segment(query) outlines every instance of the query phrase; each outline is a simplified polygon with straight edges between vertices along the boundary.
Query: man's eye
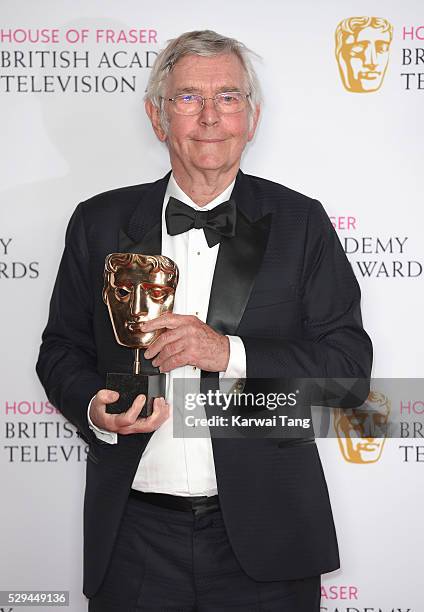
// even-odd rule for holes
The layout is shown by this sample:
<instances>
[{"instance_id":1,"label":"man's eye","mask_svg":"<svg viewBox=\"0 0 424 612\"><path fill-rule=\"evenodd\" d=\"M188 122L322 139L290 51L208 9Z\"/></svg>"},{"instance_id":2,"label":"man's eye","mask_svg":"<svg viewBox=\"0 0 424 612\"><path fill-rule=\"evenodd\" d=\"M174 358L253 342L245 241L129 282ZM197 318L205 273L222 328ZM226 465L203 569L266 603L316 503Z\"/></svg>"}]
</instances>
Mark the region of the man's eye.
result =
<instances>
[{"instance_id":1,"label":"man's eye","mask_svg":"<svg viewBox=\"0 0 424 612\"><path fill-rule=\"evenodd\" d=\"M185 95L180 98L180 99L183 103L188 104L195 102L196 102L197 96L193 95Z\"/></svg>"}]
</instances>

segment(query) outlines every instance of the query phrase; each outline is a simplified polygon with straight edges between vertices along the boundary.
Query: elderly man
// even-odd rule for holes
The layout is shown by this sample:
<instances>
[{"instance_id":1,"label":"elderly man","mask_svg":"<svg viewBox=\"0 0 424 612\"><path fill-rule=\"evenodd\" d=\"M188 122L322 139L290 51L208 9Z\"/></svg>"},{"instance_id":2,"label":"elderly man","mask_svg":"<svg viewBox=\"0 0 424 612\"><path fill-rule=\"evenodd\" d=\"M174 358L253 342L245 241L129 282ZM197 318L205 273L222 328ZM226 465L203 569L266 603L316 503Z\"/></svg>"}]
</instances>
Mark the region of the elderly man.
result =
<instances>
[{"instance_id":1,"label":"elderly man","mask_svg":"<svg viewBox=\"0 0 424 612\"><path fill-rule=\"evenodd\" d=\"M311 612L320 610L320 574L339 568L337 544L325 480L314 440L197 438L175 438L169 413L174 377L222 378L305 377L368 377L371 364L371 343L361 324L359 288L331 224L320 203L278 184L242 173L239 168L243 150L254 135L260 112L260 91L247 48L239 42L210 31L188 32L171 41L157 59L146 92L146 110L156 135L168 147L172 172L156 182L103 193L78 206L70 222L37 369L49 397L89 443L84 514L84 589L91 612L168 610L214 612L230 610L257 611ZM104 390L106 373L131 368L131 351L116 344L102 295L104 257L111 252L162 253L177 263L180 274L173 311L144 324L144 331L165 330L144 355L167 376L167 399L157 399L152 417L136 419L145 397L139 396L125 414L106 414L106 404L116 401L116 393Z\"/></svg>"}]
</instances>

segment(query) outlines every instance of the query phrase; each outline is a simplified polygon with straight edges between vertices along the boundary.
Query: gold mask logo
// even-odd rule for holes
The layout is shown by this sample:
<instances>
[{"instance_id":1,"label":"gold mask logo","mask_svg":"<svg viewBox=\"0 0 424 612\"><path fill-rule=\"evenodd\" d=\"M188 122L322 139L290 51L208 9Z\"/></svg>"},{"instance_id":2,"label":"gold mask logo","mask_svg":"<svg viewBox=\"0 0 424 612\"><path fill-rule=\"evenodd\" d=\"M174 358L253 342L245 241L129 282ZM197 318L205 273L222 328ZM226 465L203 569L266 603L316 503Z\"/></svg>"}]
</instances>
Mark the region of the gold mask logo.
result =
<instances>
[{"instance_id":1,"label":"gold mask logo","mask_svg":"<svg viewBox=\"0 0 424 612\"><path fill-rule=\"evenodd\" d=\"M336 28L335 37L335 54L342 82L347 91L358 93L368 93L377 91L381 87L388 64L390 47L393 35L393 27L386 19L375 17L350 17L341 21Z\"/></svg>"},{"instance_id":2,"label":"gold mask logo","mask_svg":"<svg viewBox=\"0 0 424 612\"><path fill-rule=\"evenodd\" d=\"M348 463L363 464L375 463L380 459L387 434L389 416L391 411L391 402L385 395L379 392L371 391L362 409L355 409L349 410L335 409L334 420L334 426L337 436L339 447L343 457ZM372 433L375 437L366 437Z\"/></svg>"}]
</instances>

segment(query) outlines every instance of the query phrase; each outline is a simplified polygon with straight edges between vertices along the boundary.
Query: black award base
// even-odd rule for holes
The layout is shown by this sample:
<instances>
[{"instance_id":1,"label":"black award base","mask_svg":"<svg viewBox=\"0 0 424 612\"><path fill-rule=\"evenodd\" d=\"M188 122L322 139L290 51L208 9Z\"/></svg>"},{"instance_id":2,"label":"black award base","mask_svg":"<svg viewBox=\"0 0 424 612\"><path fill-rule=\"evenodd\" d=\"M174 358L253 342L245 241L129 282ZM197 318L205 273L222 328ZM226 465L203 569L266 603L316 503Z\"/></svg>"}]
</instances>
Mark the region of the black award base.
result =
<instances>
[{"instance_id":1,"label":"black award base","mask_svg":"<svg viewBox=\"0 0 424 612\"><path fill-rule=\"evenodd\" d=\"M106 412L110 414L119 414L126 411L132 404L137 395L142 394L147 396L146 402L137 418L145 418L151 415L153 411L153 402L156 397L165 397L165 374L150 375L117 373L108 373L106 380L106 388L109 390L119 391L120 397L116 402L106 405Z\"/></svg>"}]
</instances>

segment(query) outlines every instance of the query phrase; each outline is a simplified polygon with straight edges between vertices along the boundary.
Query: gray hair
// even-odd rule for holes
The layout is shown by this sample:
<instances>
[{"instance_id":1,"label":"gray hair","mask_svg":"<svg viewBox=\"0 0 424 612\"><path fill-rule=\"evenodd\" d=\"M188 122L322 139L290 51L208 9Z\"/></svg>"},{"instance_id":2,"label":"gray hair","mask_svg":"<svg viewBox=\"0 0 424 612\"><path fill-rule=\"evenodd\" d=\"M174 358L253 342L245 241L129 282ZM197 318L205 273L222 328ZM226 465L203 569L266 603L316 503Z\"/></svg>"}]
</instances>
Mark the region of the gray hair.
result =
<instances>
[{"instance_id":1,"label":"gray hair","mask_svg":"<svg viewBox=\"0 0 424 612\"><path fill-rule=\"evenodd\" d=\"M260 57L238 40L221 35L211 30L198 30L184 33L175 39L169 40L167 46L161 51L156 59L151 72L146 89L145 100L150 100L160 111L161 124L166 133L168 124L162 98L167 78L177 62L186 55L196 55L204 57L210 57L226 53L233 53L238 57L245 71L248 93L249 115L251 121L256 107L261 101L261 90L258 78L250 57Z\"/></svg>"}]
</instances>

